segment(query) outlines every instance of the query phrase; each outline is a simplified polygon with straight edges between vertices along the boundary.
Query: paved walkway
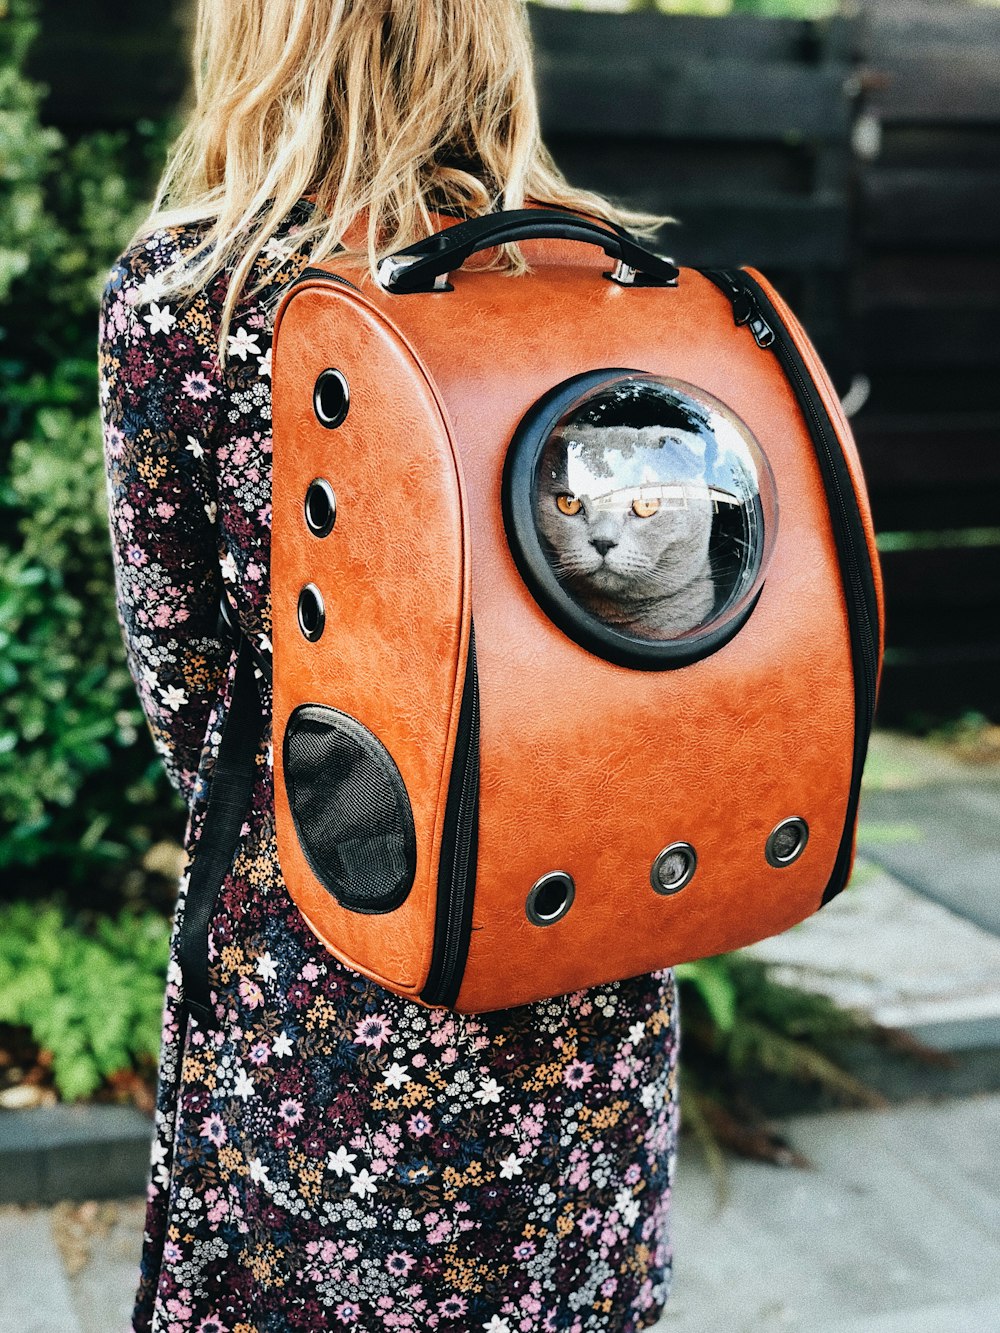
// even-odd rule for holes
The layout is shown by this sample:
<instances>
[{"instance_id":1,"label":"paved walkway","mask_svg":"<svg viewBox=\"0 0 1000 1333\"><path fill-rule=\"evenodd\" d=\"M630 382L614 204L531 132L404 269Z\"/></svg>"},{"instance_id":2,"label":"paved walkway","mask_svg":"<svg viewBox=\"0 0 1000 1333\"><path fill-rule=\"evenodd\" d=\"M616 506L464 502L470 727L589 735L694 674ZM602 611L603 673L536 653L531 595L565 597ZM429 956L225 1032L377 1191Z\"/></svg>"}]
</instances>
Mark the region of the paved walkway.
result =
<instances>
[{"instance_id":1,"label":"paved walkway","mask_svg":"<svg viewBox=\"0 0 1000 1333\"><path fill-rule=\"evenodd\" d=\"M684 1141L674 1202L675 1279L673 1297L656 1333L998 1333L1000 1322L1000 1094L937 1103L915 1103L882 1111L839 1112L784 1121L780 1129L814 1165L810 1171L733 1161L727 1167L728 1200L720 1206L717 1186L693 1143ZM125 1333L143 1224L140 1200L48 1210L0 1209L0 1333Z\"/></svg>"},{"instance_id":2,"label":"paved walkway","mask_svg":"<svg viewBox=\"0 0 1000 1333\"><path fill-rule=\"evenodd\" d=\"M879 1111L845 1111L785 1120L778 1128L814 1165L806 1172L741 1161L729 1162L725 1204L694 1144L683 1142L674 1206L675 1286L658 1333L1000 1333L1000 1093L936 1101L920 1099ZM922 744L884 735L876 739L863 802L862 857L853 886L809 921L757 949L799 983L823 990L941 1047L984 1057L1000 1047L1000 766L985 770L958 763ZM0 1208L0 1333L121 1333L127 1326L142 1231L142 1201L131 1199L108 1204L60 1205L53 1209Z\"/></svg>"}]
</instances>

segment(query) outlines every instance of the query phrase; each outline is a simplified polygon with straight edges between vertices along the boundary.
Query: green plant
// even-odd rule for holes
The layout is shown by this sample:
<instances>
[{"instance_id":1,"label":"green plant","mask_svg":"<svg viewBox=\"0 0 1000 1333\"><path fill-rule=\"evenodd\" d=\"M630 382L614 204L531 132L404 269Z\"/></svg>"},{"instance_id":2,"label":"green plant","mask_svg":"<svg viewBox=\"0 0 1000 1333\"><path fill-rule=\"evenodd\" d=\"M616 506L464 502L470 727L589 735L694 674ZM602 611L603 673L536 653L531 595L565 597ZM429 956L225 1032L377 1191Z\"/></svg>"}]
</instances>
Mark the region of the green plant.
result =
<instances>
[{"instance_id":1,"label":"green plant","mask_svg":"<svg viewBox=\"0 0 1000 1333\"><path fill-rule=\"evenodd\" d=\"M0 249L0 870L13 893L30 889L29 870L45 863L52 877L105 894L110 880L179 821L180 809L159 769L127 671L115 612L96 383L97 302L108 268L137 222L150 171L162 148L163 131L145 124L133 135L98 133L71 143L41 122L42 91L23 75L23 64L36 31L33 0L0 1Z\"/></svg>"},{"instance_id":2,"label":"green plant","mask_svg":"<svg viewBox=\"0 0 1000 1333\"><path fill-rule=\"evenodd\" d=\"M827 997L780 984L771 979L767 965L739 951L677 966L682 1022L682 1119L693 1129L715 1169L720 1169L722 1144L742 1154L782 1163L802 1163L785 1143L766 1128L764 1115L755 1101L755 1090L761 1083L804 1086L835 1102L871 1106L884 1105L884 1097L853 1076L841 1063L846 1047L859 1041L885 1043L891 1036L860 1015L840 1008Z\"/></svg>"},{"instance_id":3,"label":"green plant","mask_svg":"<svg viewBox=\"0 0 1000 1333\"><path fill-rule=\"evenodd\" d=\"M158 1058L163 990L169 951L169 923L156 912L97 919L91 929L82 928L60 907L18 903L0 907L0 1022L27 1027L39 1045L51 1054L54 1080L62 1098L71 1101L91 1095L107 1079L126 1070L153 1063Z\"/></svg>"}]
</instances>

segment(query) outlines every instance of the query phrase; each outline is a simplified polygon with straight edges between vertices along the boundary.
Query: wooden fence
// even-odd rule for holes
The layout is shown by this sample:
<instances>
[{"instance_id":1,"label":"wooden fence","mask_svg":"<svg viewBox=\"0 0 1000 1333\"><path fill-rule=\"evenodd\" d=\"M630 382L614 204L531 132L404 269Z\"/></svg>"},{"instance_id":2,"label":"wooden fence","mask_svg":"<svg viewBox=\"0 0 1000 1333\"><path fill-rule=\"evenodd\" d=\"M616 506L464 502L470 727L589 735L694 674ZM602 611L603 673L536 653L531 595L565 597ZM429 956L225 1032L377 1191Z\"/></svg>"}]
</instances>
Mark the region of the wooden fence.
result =
<instances>
[{"instance_id":1,"label":"wooden fence","mask_svg":"<svg viewBox=\"0 0 1000 1333\"><path fill-rule=\"evenodd\" d=\"M868 0L863 16L812 23L733 16L723 19L532 10L544 130L556 158L573 180L681 220L663 231L663 247L684 264L754 263L769 273L799 311L843 391L860 370L871 381L870 399L855 420L883 548L890 638L881 716L886 722L979 708L1000 720L1000 57L1000 10L949 0ZM51 86L49 117L69 129L111 127L164 112L186 83L179 25L189 6L140 7L129 0L43 0L44 29L35 69Z\"/></svg>"},{"instance_id":2,"label":"wooden fence","mask_svg":"<svg viewBox=\"0 0 1000 1333\"><path fill-rule=\"evenodd\" d=\"M890 623L883 715L888 720L974 707L1000 719L1000 10L945 0L869 0L866 45L866 107L880 131L877 156L861 172L859 210L861 260L854 273L853 305L859 316L863 365L871 383L871 398L855 422L880 534Z\"/></svg>"},{"instance_id":3,"label":"wooden fence","mask_svg":"<svg viewBox=\"0 0 1000 1333\"><path fill-rule=\"evenodd\" d=\"M848 274L854 258L851 201L853 170L851 138L861 34L859 20L842 18L813 23L731 16L725 20L646 13L619 15L536 8L531 12L545 141L571 179L642 208L676 217L680 224L662 230L661 245L682 264L753 263L768 272L803 316L836 378L845 388L855 367L848 301Z\"/></svg>"}]
</instances>

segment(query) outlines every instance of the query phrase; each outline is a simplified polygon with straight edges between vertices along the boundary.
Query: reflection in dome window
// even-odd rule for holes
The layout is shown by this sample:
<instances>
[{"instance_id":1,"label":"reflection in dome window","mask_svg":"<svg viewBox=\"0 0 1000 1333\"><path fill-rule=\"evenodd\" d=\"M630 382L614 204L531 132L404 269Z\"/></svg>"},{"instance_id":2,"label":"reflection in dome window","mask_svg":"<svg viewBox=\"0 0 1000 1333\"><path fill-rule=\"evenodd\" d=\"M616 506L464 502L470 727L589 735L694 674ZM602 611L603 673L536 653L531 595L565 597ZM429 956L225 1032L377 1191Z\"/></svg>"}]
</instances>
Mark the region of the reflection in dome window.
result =
<instances>
[{"instance_id":1,"label":"reflection in dome window","mask_svg":"<svg viewBox=\"0 0 1000 1333\"><path fill-rule=\"evenodd\" d=\"M703 391L677 381L637 373L609 372L610 376L570 402L554 424L550 413L541 439L527 417L513 448L532 452L530 471L521 465L520 476L531 485L532 544L544 559L542 597L567 603L556 608L627 641L664 644L716 633L748 609L760 588L776 532L777 502L770 467L749 429L728 407ZM526 563L539 572L529 548ZM525 510L514 498L510 508Z\"/></svg>"}]
</instances>

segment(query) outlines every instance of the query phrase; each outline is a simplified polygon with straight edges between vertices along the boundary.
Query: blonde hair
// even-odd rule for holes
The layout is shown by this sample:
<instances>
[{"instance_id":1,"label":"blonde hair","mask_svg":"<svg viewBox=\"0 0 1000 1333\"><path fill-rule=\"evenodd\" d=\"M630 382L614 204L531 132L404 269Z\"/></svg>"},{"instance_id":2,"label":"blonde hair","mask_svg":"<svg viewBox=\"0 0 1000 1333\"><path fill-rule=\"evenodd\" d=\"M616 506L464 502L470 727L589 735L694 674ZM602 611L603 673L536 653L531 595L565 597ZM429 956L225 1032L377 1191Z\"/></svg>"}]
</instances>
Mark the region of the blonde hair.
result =
<instances>
[{"instance_id":1,"label":"blonde hair","mask_svg":"<svg viewBox=\"0 0 1000 1333\"><path fill-rule=\"evenodd\" d=\"M570 188L541 142L528 23L522 0L199 0L194 45L194 104L169 158L151 210L136 238L161 227L201 221L208 224L196 248L167 276L169 290L179 296L192 295L223 268L233 272L222 314L221 349L237 302L260 256L300 198L314 197L316 209L294 240L317 263L342 247L354 224L354 253L366 253L373 273L380 258L435 230L431 215L436 206L472 215L533 201L563 206L646 230L663 219L618 208L595 194ZM513 273L526 269L516 247L506 247L496 264ZM280 254L261 279L258 290L282 267Z\"/></svg>"}]
</instances>

